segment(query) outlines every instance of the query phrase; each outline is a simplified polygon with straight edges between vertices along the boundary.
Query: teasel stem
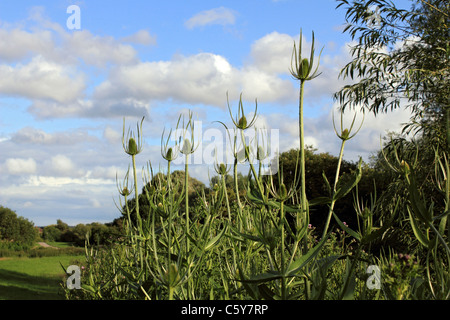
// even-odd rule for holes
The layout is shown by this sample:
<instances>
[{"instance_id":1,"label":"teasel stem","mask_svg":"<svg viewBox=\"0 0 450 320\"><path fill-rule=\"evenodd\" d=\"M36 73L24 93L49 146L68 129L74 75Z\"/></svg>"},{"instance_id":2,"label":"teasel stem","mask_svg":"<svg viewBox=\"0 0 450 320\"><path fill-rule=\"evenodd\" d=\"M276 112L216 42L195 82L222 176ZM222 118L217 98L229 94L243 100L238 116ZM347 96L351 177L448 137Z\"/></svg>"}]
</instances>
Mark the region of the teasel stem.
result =
<instances>
[{"instance_id":1,"label":"teasel stem","mask_svg":"<svg viewBox=\"0 0 450 320\"><path fill-rule=\"evenodd\" d=\"M303 117L304 109L303 99L304 97L304 90L305 80L300 80L299 107L299 125L300 155L300 163L301 169L300 167L301 190L301 208L303 213L307 212L306 183L305 159L304 135L304 115Z\"/></svg>"},{"instance_id":2,"label":"teasel stem","mask_svg":"<svg viewBox=\"0 0 450 320\"><path fill-rule=\"evenodd\" d=\"M286 300L287 298L286 282L285 271L285 263L284 259L285 243L285 237L284 222L285 218L284 205L284 201L283 199L280 203L280 207L281 239L281 271L283 275L281 281L281 294L282 300Z\"/></svg>"},{"instance_id":3,"label":"teasel stem","mask_svg":"<svg viewBox=\"0 0 450 320\"><path fill-rule=\"evenodd\" d=\"M335 196L338 181L339 177L343 154L345 143L347 140L343 139L342 141L339 155L337 168L335 178L333 189L332 200L329 208L329 212L327 218L324 230L323 231L322 238L324 238L328 230L331 219L331 218L336 200L334 198L334 194Z\"/></svg>"},{"instance_id":4,"label":"teasel stem","mask_svg":"<svg viewBox=\"0 0 450 320\"><path fill-rule=\"evenodd\" d=\"M239 216L241 221L241 223L244 218L242 212L242 205L240 200L238 183L237 168L238 161L236 157L235 156L234 163L234 169L233 167L234 173L234 183L237 201L239 213ZM246 222L244 227L246 228ZM242 231L242 227L241 225L241 229Z\"/></svg>"}]
</instances>

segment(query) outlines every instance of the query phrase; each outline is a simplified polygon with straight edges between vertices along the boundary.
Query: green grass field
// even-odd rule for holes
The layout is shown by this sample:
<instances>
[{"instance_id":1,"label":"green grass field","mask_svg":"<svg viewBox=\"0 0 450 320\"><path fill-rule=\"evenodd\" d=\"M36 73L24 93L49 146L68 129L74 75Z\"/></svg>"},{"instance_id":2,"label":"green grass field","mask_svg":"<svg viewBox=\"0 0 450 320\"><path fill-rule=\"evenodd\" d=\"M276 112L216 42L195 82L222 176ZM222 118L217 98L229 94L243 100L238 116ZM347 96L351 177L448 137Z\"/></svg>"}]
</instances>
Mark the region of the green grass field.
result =
<instances>
[{"instance_id":1,"label":"green grass field","mask_svg":"<svg viewBox=\"0 0 450 320\"><path fill-rule=\"evenodd\" d=\"M64 272L61 267L60 263L66 267L72 263L75 259L80 258L80 256L66 255L37 258L12 257L0 259L0 300L52 300L63 299L61 288L61 283L64 276Z\"/></svg>"}]
</instances>

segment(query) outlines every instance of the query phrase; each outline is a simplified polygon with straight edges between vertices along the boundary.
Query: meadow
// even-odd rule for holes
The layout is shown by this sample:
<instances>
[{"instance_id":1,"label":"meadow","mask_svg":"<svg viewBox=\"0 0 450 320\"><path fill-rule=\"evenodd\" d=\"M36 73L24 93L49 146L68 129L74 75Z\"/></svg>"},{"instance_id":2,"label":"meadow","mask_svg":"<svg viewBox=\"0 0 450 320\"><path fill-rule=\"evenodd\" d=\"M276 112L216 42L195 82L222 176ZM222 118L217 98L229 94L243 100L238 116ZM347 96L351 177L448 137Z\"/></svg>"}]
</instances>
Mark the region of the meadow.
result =
<instances>
[{"instance_id":1,"label":"meadow","mask_svg":"<svg viewBox=\"0 0 450 320\"><path fill-rule=\"evenodd\" d=\"M61 264L67 267L76 259L81 257L78 255L60 254L51 256L37 257L34 258L13 256L0 258L0 300L59 300L64 299L61 283L65 276Z\"/></svg>"}]
</instances>

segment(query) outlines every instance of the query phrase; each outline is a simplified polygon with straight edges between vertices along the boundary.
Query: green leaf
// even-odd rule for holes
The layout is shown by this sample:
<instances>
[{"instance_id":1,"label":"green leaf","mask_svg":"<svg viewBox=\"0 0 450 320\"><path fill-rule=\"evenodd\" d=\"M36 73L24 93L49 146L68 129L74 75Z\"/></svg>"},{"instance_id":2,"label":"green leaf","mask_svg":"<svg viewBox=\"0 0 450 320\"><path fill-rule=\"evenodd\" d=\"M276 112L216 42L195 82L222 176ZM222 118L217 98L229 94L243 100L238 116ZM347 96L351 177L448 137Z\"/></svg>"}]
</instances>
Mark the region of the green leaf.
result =
<instances>
[{"instance_id":1,"label":"green leaf","mask_svg":"<svg viewBox=\"0 0 450 320\"><path fill-rule=\"evenodd\" d=\"M276 271L270 271L265 273L254 275L247 279L241 279L242 282L253 283L261 284L267 282L275 280L280 279L282 278L282 274L280 272Z\"/></svg>"},{"instance_id":2,"label":"green leaf","mask_svg":"<svg viewBox=\"0 0 450 320\"><path fill-rule=\"evenodd\" d=\"M309 205L311 206L327 204L331 203L332 198L323 196L322 197L318 197L309 201Z\"/></svg>"},{"instance_id":3,"label":"green leaf","mask_svg":"<svg viewBox=\"0 0 450 320\"><path fill-rule=\"evenodd\" d=\"M343 223L335 213L333 210L332 213L336 221L343 230L359 241L361 241L361 235L345 225Z\"/></svg>"},{"instance_id":4,"label":"green leaf","mask_svg":"<svg viewBox=\"0 0 450 320\"><path fill-rule=\"evenodd\" d=\"M257 286L259 293L263 299L270 300L278 300L281 298L273 292L266 284L262 284Z\"/></svg>"},{"instance_id":5,"label":"green leaf","mask_svg":"<svg viewBox=\"0 0 450 320\"><path fill-rule=\"evenodd\" d=\"M356 283L354 269L351 264L349 259L348 258L346 265L346 271L344 281L344 286L342 289L341 294L340 296L342 300L353 300L354 298L354 294Z\"/></svg>"},{"instance_id":6,"label":"green leaf","mask_svg":"<svg viewBox=\"0 0 450 320\"><path fill-rule=\"evenodd\" d=\"M424 235L424 234L420 229L420 228L417 224L417 222L415 218L412 214L410 209L408 205L407 209L409 216L410 223L412 227L414 234L421 244L426 248L430 247L429 246L429 241L428 237Z\"/></svg>"},{"instance_id":7,"label":"green leaf","mask_svg":"<svg viewBox=\"0 0 450 320\"><path fill-rule=\"evenodd\" d=\"M85 284L81 284L81 288L94 294L96 293L96 291L92 286Z\"/></svg>"},{"instance_id":8,"label":"green leaf","mask_svg":"<svg viewBox=\"0 0 450 320\"><path fill-rule=\"evenodd\" d=\"M342 186L339 186L338 190L334 196L333 199L335 201L347 195L359 182L362 176L362 171L361 167L362 163L362 159L360 159L357 169L353 178Z\"/></svg>"},{"instance_id":9,"label":"green leaf","mask_svg":"<svg viewBox=\"0 0 450 320\"><path fill-rule=\"evenodd\" d=\"M206 251L207 251L214 247L219 241L225 233L228 228L227 224L222 230L221 232L208 242L204 249Z\"/></svg>"},{"instance_id":10,"label":"green leaf","mask_svg":"<svg viewBox=\"0 0 450 320\"><path fill-rule=\"evenodd\" d=\"M298 271L299 271L307 264L319 253L321 249L328 237L328 235L326 235L316 246L312 248L304 255L303 255L298 259L291 264L287 270L286 273L287 276L295 276Z\"/></svg>"}]
</instances>

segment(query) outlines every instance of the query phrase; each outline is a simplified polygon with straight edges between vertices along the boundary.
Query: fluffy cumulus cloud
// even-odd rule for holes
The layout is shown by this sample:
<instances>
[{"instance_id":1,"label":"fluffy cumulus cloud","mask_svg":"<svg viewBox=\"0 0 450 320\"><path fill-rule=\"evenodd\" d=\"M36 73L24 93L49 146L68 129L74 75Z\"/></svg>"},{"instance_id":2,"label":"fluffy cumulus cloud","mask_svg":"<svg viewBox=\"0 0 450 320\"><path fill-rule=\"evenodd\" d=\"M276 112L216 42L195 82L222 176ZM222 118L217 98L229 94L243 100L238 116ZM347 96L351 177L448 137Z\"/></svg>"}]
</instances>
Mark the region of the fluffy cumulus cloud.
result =
<instances>
[{"instance_id":1,"label":"fluffy cumulus cloud","mask_svg":"<svg viewBox=\"0 0 450 320\"><path fill-rule=\"evenodd\" d=\"M18 64L14 66L6 65L0 65L0 74L3 74L0 78L0 93L5 95L23 97L31 99L49 99L61 103L71 102L82 95L85 88L84 77L73 70L73 68L61 65L47 60L41 56L35 56L28 64Z\"/></svg>"},{"instance_id":2,"label":"fluffy cumulus cloud","mask_svg":"<svg viewBox=\"0 0 450 320\"><path fill-rule=\"evenodd\" d=\"M226 59L221 56L209 53L201 53L196 55L178 57L170 61L156 62L143 62L135 65L120 67L115 70L108 80L98 86L94 95L96 99L114 98L119 99L123 97L134 98L144 101L149 100L172 100L182 103L211 105L224 107L224 96L227 91L234 92L246 91L249 96L259 97L271 101L286 97L292 87L288 81L271 77L255 68L247 68L240 70L232 67Z\"/></svg>"},{"instance_id":3,"label":"fluffy cumulus cloud","mask_svg":"<svg viewBox=\"0 0 450 320\"><path fill-rule=\"evenodd\" d=\"M18 158L9 158L5 160L6 173L8 173L14 175L28 174L35 173L37 169L37 165L35 160L31 158L24 159Z\"/></svg>"},{"instance_id":4,"label":"fluffy cumulus cloud","mask_svg":"<svg viewBox=\"0 0 450 320\"><path fill-rule=\"evenodd\" d=\"M223 25L221 26L227 25L234 24L236 19L236 12L228 8L222 7L218 7L220 8L216 8L199 12L193 16L185 22L185 26L189 29L201 26L212 25Z\"/></svg>"}]
</instances>

